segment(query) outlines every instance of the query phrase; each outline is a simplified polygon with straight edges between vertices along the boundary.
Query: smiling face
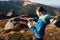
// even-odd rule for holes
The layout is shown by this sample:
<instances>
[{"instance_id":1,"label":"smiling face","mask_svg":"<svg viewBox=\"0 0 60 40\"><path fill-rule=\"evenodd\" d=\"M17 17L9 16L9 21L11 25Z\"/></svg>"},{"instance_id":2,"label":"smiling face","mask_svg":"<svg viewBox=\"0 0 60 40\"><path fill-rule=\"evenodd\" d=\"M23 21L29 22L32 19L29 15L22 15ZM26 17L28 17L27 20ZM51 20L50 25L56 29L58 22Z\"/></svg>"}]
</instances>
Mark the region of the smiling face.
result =
<instances>
[{"instance_id":1,"label":"smiling face","mask_svg":"<svg viewBox=\"0 0 60 40\"><path fill-rule=\"evenodd\" d=\"M44 12L39 12L37 8L36 13L38 17L42 15L43 13Z\"/></svg>"},{"instance_id":2,"label":"smiling face","mask_svg":"<svg viewBox=\"0 0 60 40\"><path fill-rule=\"evenodd\" d=\"M38 6L36 10L36 13L38 17L45 13L46 9L45 11L44 7L40 6Z\"/></svg>"}]
</instances>

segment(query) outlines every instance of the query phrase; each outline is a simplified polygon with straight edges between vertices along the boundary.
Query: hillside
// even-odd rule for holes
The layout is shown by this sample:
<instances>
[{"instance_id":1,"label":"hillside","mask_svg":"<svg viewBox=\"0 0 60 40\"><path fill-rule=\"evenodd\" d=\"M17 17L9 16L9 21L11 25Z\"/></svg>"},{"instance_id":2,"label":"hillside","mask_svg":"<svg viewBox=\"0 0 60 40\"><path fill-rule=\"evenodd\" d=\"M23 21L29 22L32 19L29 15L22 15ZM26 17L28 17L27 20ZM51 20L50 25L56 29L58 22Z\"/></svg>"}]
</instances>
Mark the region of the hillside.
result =
<instances>
[{"instance_id":1,"label":"hillside","mask_svg":"<svg viewBox=\"0 0 60 40\"><path fill-rule=\"evenodd\" d=\"M22 19L22 17L20 17L20 23L19 24L18 23L16 27L19 27L15 29L12 29L12 30L6 30L6 31L3 29L5 25L9 19L5 19L0 21L0 40L2 39L2 40L36 40L36 38L35 38L34 33L29 29L28 26L26 25L27 18L24 17L24 18ZM46 29L45 29L45 37L44 37L44 40L60 40L60 28L57 27L54 25L51 24L46 26ZM25 21L22 21L22 20L25 20ZM21 20L22 19L22 20Z\"/></svg>"},{"instance_id":2,"label":"hillside","mask_svg":"<svg viewBox=\"0 0 60 40\"><path fill-rule=\"evenodd\" d=\"M37 17L37 15L35 13L35 8L40 5L41 6L43 6L47 11L49 13L54 16L55 15L57 14L55 13L60 13L60 9L54 8L46 5L35 3L29 1L25 1L23 2L22 0L18 1L16 0L12 0L14 1L3 1L5 2L0 1L0 40L36 40L36 39L33 32L28 28L27 23L28 21L26 20L30 17ZM51 25L47 25L45 31L45 35L44 40L60 40L60 28L59 28L54 25L50 24ZM13 27L17 27L15 28L10 30L6 30L2 29L4 28L6 23L7 23L10 18L18 17L16 16L20 17L20 19L19 23L18 23ZM33 26L35 26L34 20L32 23ZM21 18L21 16L22 16L22 17ZM8 27L9 27L9 26L8 25Z\"/></svg>"},{"instance_id":3,"label":"hillside","mask_svg":"<svg viewBox=\"0 0 60 40\"><path fill-rule=\"evenodd\" d=\"M28 1L24 2L16 1L6 1L4 2L0 2L0 16L1 14L0 19L2 18L2 19L7 16L7 14L12 8L13 10L12 14L13 12L13 17L14 17L22 15L27 15L27 16L31 17L32 14L34 18L36 16L35 13L35 8L39 5L43 6L43 8L44 6L48 13L50 13L52 15L56 15L56 12L60 13L60 9L54 8L46 5L35 3ZM31 16L29 16L29 15L30 15ZM34 17L34 15L35 15L35 16Z\"/></svg>"}]
</instances>

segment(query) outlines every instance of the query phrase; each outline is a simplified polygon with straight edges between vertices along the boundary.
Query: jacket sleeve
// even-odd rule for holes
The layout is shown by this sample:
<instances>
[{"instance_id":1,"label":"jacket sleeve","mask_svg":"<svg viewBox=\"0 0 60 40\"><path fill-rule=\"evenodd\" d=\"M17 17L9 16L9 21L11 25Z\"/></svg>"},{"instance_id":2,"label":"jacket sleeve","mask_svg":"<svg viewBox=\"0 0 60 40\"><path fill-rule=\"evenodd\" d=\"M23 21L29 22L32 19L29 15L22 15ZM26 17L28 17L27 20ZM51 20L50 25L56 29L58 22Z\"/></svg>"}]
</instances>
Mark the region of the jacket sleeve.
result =
<instances>
[{"instance_id":1,"label":"jacket sleeve","mask_svg":"<svg viewBox=\"0 0 60 40\"><path fill-rule=\"evenodd\" d=\"M31 26L30 28L33 32L38 33L40 32L43 26L44 23L41 19L38 23L37 21L36 27Z\"/></svg>"},{"instance_id":2,"label":"jacket sleeve","mask_svg":"<svg viewBox=\"0 0 60 40\"><path fill-rule=\"evenodd\" d=\"M30 28L34 33L37 32L36 27L31 26L33 27Z\"/></svg>"},{"instance_id":3,"label":"jacket sleeve","mask_svg":"<svg viewBox=\"0 0 60 40\"><path fill-rule=\"evenodd\" d=\"M37 33L38 33L44 29L44 21L40 20L38 23L37 21L36 28Z\"/></svg>"},{"instance_id":4,"label":"jacket sleeve","mask_svg":"<svg viewBox=\"0 0 60 40\"><path fill-rule=\"evenodd\" d=\"M31 24L31 22L27 22L29 23L27 24L30 29L34 32L36 32L36 27L33 27Z\"/></svg>"}]
</instances>

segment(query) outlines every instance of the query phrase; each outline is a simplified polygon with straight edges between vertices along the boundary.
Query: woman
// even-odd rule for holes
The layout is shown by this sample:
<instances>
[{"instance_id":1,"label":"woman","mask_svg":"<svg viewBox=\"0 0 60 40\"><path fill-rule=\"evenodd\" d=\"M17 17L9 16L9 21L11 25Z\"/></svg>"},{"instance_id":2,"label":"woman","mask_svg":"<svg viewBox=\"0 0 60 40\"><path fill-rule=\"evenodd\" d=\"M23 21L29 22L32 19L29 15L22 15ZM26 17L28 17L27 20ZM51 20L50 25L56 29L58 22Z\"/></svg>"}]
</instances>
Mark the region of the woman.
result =
<instances>
[{"instance_id":1,"label":"woman","mask_svg":"<svg viewBox=\"0 0 60 40\"><path fill-rule=\"evenodd\" d=\"M50 23L50 19L49 16L51 15L47 14L46 13L46 9L45 11L44 7L38 6L36 10L36 13L39 18L36 24L36 27L33 27L31 24L31 22L28 22L28 27L35 33L36 39L37 40L43 40L45 34L44 31L46 27L46 25ZM31 20L30 18L29 20Z\"/></svg>"}]
</instances>

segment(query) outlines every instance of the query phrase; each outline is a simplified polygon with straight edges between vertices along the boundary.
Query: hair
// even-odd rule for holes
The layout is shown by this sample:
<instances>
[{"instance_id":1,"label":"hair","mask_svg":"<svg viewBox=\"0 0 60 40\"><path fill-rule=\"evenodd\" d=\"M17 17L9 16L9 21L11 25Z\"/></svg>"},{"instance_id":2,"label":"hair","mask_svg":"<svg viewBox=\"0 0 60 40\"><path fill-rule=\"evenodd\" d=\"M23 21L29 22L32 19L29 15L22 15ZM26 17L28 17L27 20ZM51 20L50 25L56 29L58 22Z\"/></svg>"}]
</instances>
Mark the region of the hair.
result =
<instances>
[{"instance_id":1,"label":"hair","mask_svg":"<svg viewBox=\"0 0 60 40\"><path fill-rule=\"evenodd\" d=\"M47 12L45 8L41 6L39 6L36 8L38 11L39 12Z\"/></svg>"}]
</instances>

